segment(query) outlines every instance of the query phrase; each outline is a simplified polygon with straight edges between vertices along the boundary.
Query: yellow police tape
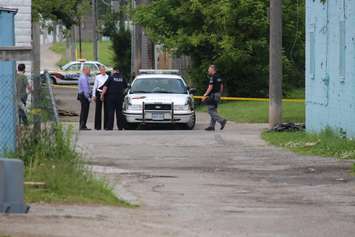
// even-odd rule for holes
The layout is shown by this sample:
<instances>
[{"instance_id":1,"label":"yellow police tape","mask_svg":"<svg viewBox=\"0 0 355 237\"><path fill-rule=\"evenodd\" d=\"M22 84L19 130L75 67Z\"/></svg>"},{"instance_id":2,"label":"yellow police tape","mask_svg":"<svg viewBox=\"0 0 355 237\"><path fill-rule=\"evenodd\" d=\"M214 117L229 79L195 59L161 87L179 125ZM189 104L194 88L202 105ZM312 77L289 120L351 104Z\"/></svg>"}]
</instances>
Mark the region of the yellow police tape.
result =
<instances>
[{"instance_id":1,"label":"yellow police tape","mask_svg":"<svg viewBox=\"0 0 355 237\"><path fill-rule=\"evenodd\" d=\"M269 102L269 98L253 98L235 97L221 97L221 100L226 101L248 101L265 102ZM305 100L303 99L283 99L283 102L303 103L305 103ZM77 89L77 86L63 85L54 85L51 87L56 88L62 88L73 89ZM202 96L195 96L192 98L199 100L200 100L204 97Z\"/></svg>"},{"instance_id":2,"label":"yellow police tape","mask_svg":"<svg viewBox=\"0 0 355 237\"><path fill-rule=\"evenodd\" d=\"M269 98L253 98L235 97L221 97L221 100L226 101L248 101L265 102L269 102ZM283 99L283 102L303 103L305 103L305 100L303 99ZM200 99L200 100L204 97L202 96L194 96L194 99Z\"/></svg>"},{"instance_id":3,"label":"yellow police tape","mask_svg":"<svg viewBox=\"0 0 355 237\"><path fill-rule=\"evenodd\" d=\"M52 88L60 88L73 89L77 89L77 86L71 85L52 85Z\"/></svg>"}]
</instances>

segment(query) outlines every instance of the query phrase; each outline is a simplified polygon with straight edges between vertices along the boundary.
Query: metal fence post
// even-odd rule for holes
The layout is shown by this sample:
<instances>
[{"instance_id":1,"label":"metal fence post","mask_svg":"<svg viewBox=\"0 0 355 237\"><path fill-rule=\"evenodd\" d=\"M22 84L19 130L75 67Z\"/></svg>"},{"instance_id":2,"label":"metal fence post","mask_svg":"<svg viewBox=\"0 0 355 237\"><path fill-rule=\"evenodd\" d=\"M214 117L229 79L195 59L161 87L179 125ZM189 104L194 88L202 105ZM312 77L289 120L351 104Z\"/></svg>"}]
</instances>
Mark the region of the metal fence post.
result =
<instances>
[{"instance_id":1,"label":"metal fence post","mask_svg":"<svg viewBox=\"0 0 355 237\"><path fill-rule=\"evenodd\" d=\"M51 79L49 74L48 71L45 71L44 73L47 85L48 85L48 91L51 102L51 104L53 112L53 119L55 123L58 123L59 121L59 117L58 112L54 95L53 90L51 84Z\"/></svg>"},{"instance_id":2,"label":"metal fence post","mask_svg":"<svg viewBox=\"0 0 355 237\"><path fill-rule=\"evenodd\" d=\"M39 22L33 22L32 25L32 52L33 60L32 58L33 64L32 63L33 74L33 105L34 109L39 109L40 105L39 107L41 97L40 92L41 88L40 75L40 26ZM33 130L36 137L37 136L41 129L41 124L40 117L36 112L34 115L34 126Z\"/></svg>"}]
</instances>

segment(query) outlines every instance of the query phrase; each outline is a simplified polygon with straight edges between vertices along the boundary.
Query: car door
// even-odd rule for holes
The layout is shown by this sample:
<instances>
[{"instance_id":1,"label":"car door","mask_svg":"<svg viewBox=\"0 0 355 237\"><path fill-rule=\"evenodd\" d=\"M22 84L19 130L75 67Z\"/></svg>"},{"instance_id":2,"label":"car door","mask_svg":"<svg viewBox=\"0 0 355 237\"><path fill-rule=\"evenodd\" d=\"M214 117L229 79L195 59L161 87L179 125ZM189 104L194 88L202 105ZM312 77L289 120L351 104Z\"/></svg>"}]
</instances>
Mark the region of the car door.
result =
<instances>
[{"instance_id":1,"label":"car door","mask_svg":"<svg viewBox=\"0 0 355 237\"><path fill-rule=\"evenodd\" d=\"M64 80L74 81L79 79L80 75L81 64L79 63L73 63L64 70Z\"/></svg>"}]
</instances>

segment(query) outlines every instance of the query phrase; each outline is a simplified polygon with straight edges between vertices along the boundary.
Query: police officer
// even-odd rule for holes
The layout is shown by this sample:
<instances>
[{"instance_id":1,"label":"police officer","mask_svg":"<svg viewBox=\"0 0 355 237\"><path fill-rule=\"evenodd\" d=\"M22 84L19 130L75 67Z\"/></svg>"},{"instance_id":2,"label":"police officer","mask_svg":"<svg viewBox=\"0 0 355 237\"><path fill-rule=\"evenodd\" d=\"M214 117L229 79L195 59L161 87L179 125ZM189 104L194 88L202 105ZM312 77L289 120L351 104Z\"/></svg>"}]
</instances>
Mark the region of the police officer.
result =
<instances>
[{"instance_id":1,"label":"police officer","mask_svg":"<svg viewBox=\"0 0 355 237\"><path fill-rule=\"evenodd\" d=\"M210 65L208 70L209 80L209 84L207 89L204 95L203 101L208 105L208 112L211 118L209 127L208 127L204 130L209 131L214 131L216 122L220 123L221 126L220 129L223 130L227 122L227 120L218 115L217 109L218 107L218 103L220 102L221 94L223 93L224 87L222 79L217 75L217 69L215 65Z\"/></svg>"},{"instance_id":2,"label":"police officer","mask_svg":"<svg viewBox=\"0 0 355 237\"><path fill-rule=\"evenodd\" d=\"M118 68L116 66L111 75L107 80L104 85L103 90L101 96L101 100L106 100L108 111L107 127L106 130L113 130L114 122L114 117L116 113L116 119L118 130L122 130L124 126L124 120L122 112L122 108L124 96L124 92L127 87L127 83L120 73Z\"/></svg>"}]
</instances>

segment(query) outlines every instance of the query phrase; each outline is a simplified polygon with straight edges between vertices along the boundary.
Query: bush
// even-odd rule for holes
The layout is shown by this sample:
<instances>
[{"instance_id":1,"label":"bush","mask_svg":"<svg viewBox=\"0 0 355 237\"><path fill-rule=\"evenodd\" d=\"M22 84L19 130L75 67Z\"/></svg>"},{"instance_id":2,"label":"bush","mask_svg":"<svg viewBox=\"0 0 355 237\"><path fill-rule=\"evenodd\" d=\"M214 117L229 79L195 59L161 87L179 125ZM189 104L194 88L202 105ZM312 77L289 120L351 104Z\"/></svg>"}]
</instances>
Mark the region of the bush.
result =
<instances>
[{"instance_id":1,"label":"bush","mask_svg":"<svg viewBox=\"0 0 355 237\"><path fill-rule=\"evenodd\" d=\"M194 87L198 88L200 93L205 89L207 81L206 71L209 64L216 64L226 86L226 93L231 96L262 97L268 95L268 87L269 49L268 38L269 28L268 13L269 1L261 0L234 0L216 1L208 0L191 2L187 0L176 1L171 0L153 1L149 4L138 7L134 12L134 21L144 27L145 31L155 43L163 44L167 48L174 51L178 55L187 55L192 57L193 65L190 77ZM283 43L284 87L285 91L304 87L305 41L304 17L305 13L304 5L305 1L284 0L283 5Z\"/></svg>"},{"instance_id":2,"label":"bush","mask_svg":"<svg viewBox=\"0 0 355 237\"><path fill-rule=\"evenodd\" d=\"M26 180L36 182L45 182L45 189L31 188L26 188L26 198L28 202L39 202L82 203L92 203L129 206L129 204L118 199L113 193L111 189L103 180L99 180L93 175L77 152L72 144L72 128L65 129L59 125L44 127L40 134L34 134L31 129L26 129L22 131L19 146L15 156L23 160L26 168Z\"/></svg>"}]
</instances>

